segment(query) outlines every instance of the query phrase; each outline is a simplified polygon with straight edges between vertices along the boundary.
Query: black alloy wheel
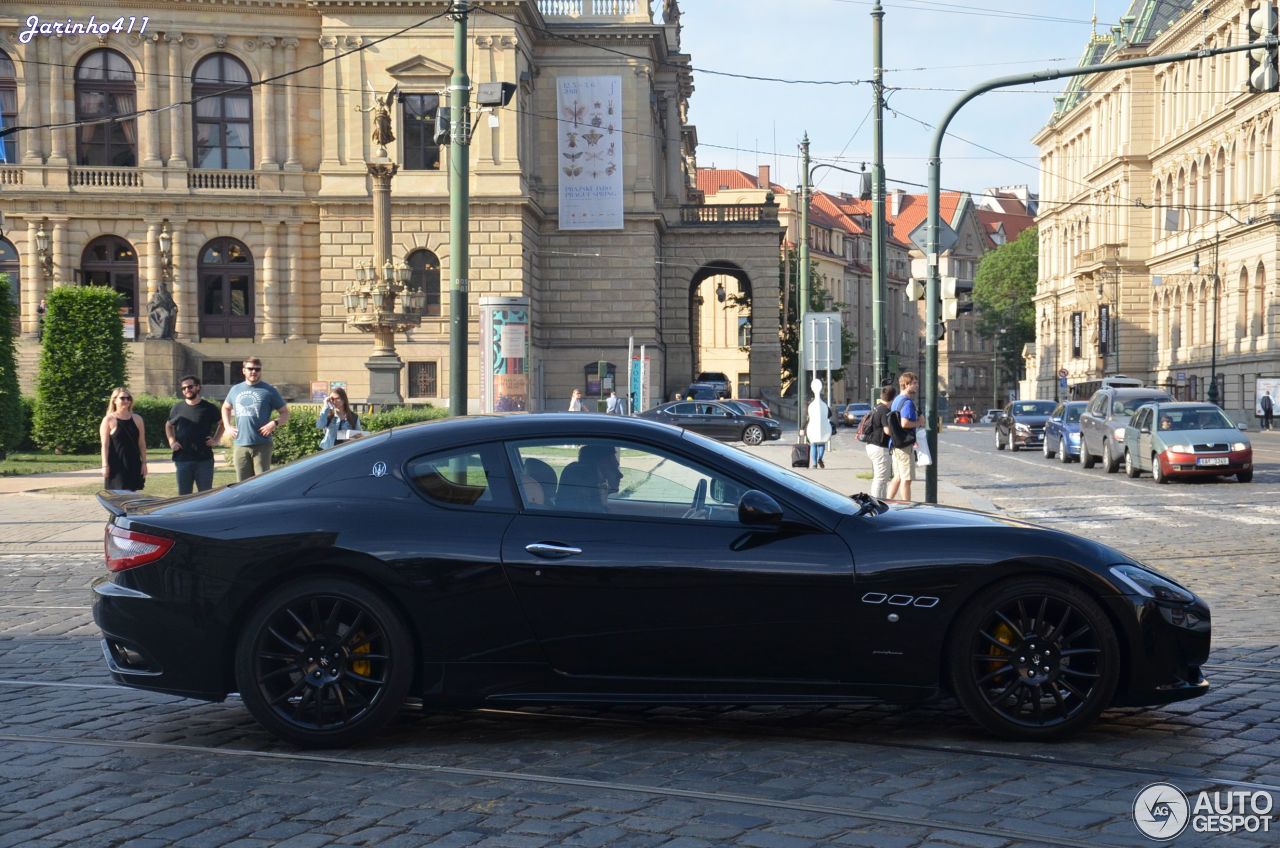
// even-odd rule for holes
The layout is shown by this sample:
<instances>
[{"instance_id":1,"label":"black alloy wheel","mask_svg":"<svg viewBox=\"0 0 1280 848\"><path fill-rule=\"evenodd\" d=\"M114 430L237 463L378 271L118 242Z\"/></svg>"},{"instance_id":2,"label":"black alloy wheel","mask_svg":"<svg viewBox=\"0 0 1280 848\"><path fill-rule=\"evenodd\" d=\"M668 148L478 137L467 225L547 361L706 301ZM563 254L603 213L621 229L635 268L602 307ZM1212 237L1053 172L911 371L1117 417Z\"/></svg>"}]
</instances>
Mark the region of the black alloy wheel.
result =
<instances>
[{"instance_id":1,"label":"black alloy wheel","mask_svg":"<svg viewBox=\"0 0 1280 848\"><path fill-rule=\"evenodd\" d=\"M1113 627L1103 610L1088 594L1069 584L1045 578L1019 578L991 587L976 598L958 617L949 658L951 677L956 696L973 719L987 729L1006 738L1031 741L1061 738L1085 728L1112 700L1119 676L1119 646Z\"/></svg>"},{"instance_id":2,"label":"black alloy wheel","mask_svg":"<svg viewBox=\"0 0 1280 848\"><path fill-rule=\"evenodd\" d=\"M236 682L247 708L270 733L302 747L342 747L377 731L400 709L412 679L413 651L407 629L391 606L373 591L344 579L317 577L288 584L271 593L248 617L238 640L235 661Z\"/></svg>"},{"instance_id":3,"label":"black alloy wheel","mask_svg":"<svg viewBox=\"0 0 1280 848\"><path fill-rule=\"evenodd\" d=\"M765 434L763 429L760 425L754 424L750 424L743 430L742 437L742 441L746 444L752 446L760 445L764 440Z\"/></svg>"}]
</instances>

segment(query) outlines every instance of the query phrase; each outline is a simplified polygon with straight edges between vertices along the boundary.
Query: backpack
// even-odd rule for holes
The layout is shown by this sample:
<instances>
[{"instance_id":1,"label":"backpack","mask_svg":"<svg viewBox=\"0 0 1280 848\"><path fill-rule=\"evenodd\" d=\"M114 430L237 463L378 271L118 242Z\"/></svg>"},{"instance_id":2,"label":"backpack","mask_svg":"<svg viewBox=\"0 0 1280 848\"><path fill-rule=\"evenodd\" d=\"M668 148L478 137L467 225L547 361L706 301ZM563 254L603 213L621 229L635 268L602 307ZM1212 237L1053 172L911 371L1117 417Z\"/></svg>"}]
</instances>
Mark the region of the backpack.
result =
<instances>
[{"instance_id":1,"label":"backpack","mask_svg":"<svg viewBox=\"0 0 1280 848\"><path fill-rule=\"evenodd\" d=\"M894 449L905 449L916 444L917 438L916 428L903 428L900 411L895 410L890 413L888 419L890 430L892 434L892 441Z\"/></svg>"},{"instance_id":2,"label":"backpack","mask_svg":"<svg viewBox=\"0 0 1280 848\"><path fill-rule=\"evenodd\" d=\"M860 421L855 433L856 439L861 442L867 442L870 434L870 424L875 412L874 409L870 412L866 413Z\"/></svg>"}]
</instances>

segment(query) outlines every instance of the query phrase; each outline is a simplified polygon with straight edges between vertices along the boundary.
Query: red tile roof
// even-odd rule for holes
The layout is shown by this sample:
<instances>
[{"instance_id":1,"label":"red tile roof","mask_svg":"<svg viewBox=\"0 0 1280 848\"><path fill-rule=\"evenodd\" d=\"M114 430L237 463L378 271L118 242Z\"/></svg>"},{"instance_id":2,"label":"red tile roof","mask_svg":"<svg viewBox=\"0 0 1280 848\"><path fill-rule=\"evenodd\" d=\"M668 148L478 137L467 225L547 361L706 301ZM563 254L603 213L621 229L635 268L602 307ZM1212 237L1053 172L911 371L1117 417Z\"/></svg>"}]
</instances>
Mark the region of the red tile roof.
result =
<instances>
[{"instance_id":1,"label":"red tile roof","mask_svg":"<svg viewBox=\"0 0 1280 848\"><path fill-rule=\"evenodd\" d=\"M758 176L736 169L699 168L696 174L696 187L706 195L713 195L722 190L732 190L755 189L761 188ZM767 188L777 194L785 193L785 189L773 182Z\"/></svg>"},{"instance_id":2,"label":"red tile roof","mask_svg":"<svg viewBox=\"0 0 1280 848\"><path fill-rule=\"evenodd\" d=\"M991 248L997 245L992 236L1002 225L1007 243L1017 239L1021 232L1035 224L1034 218L1025 214L1015 214L994 212L980 208L975 210L978 218L986 233Z\"/></svg>"}]
</instances>

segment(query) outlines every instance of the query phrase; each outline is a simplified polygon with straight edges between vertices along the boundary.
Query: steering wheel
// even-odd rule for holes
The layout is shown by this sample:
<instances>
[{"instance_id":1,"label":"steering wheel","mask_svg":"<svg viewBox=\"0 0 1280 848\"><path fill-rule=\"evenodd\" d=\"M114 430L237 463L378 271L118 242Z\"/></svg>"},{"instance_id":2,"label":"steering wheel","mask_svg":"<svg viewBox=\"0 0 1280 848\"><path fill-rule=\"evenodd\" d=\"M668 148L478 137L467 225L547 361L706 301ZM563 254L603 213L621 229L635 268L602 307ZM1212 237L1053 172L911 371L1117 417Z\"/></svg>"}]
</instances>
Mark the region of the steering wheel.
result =
<instances>
[{"instance_id":1,"label":"steering wheel","mask_svg":"<svg viewBox=\"0 0 1280 848\"><path fill-rule=\"evenodd\" d=\"M681 518L688 519L706 519L710 517L710 510L705 504L708 487L707 479L703 478L697 483L690 508L684 514Z\"/></svg>"}]
</instances>

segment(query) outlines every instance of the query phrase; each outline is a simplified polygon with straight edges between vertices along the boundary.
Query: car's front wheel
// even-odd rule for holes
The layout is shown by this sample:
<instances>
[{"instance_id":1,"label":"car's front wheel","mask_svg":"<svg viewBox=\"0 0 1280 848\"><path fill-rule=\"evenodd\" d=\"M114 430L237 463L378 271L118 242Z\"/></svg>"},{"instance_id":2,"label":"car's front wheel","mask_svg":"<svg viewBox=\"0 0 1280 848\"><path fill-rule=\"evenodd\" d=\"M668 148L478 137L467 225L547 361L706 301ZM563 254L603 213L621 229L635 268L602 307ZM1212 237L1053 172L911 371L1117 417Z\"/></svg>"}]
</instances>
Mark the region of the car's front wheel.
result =
<instances>
[{"instance_id":1,"label":"car's front wheel","mask_svg":"<svg viewBox=\"0 0 1280 848\"><path fill-rule=\"evenodd\" d=\"M746 445L756 446L761 444L764 440L765 435L764 430L760 425L752 424L743 429L742 440Z\"/></svg>"},{"instance_id":2,"label":"car's front wheel","mask_svg":"<svg viewBox=\"0 0 1280 848\"><path fill-rule=\"evenodd\" d=\"M1001 438L1000 430L998 425L994 428L995 446L996 450L1004 450L1004 443Z\"/></svg>"},{"instance_id":3,"label":"car's front wheel","mask_svg":"<svg viewBox=\"0 0 1280 848\"><path fill-rule=\"evenodd\" d=\"M1071 461L1071 454L1067 446L1068 444L1065 438L1060 441L1058 455L1060 462L1064 464L1069 464Z\"/></svg>"},{"instance_id":4,"label":"car's front wheel","mask_svg":"<svg viewBox=\"0 0 1280 848\"><path fill-rule=\"evenodd\" d=\"M1141 472L1130 451L1126 449L1124 453L1124 465L1126 476L1130 478L1138 478Z\"/></svg>"},{"instance_id":5,"label":"car's front wheel","mask_svg":"<svg viewBox=\"0 0 1280 848\"><path fill-rule=\"evenodd\" d=\"M1008 738L1033 741L1065 737L1086 727L1110 703L1119 679L1120 648L1114 629L1103 610L1088 594L1069 584L1045 578L1019 578L995 586L978 595L958 616L949 654L951 680L957 697L973 719L992 732Z\"/></svg>"},{"instance_id":6,"label":"car's front wheel","mask_svg":"<svg viewBox=\"0 0 1280 848\"><path fill-rule=\"evenodd\" d=\"M1053 459L1055 455L1055 451L1050 447L1050 443L1047 435L1044 439L1042 446L1042 450L1043 454L1046 459Z\"/></svg>"},{"instance_id":7,"label":"car's front wheel","mask_svg":"<svg viewBox=\"0 0 1280 848\"><path fill-rule=\"evenodd\" d=\"M394 609L378 594L359 584L338 578L314 577L284 585L268 595L249 615L239 636L235 658L235 675L240 694L251 713L270 733L303 747L342 747L377 731L400 709L413 677L413 647L406 627Z\"/></svg>"},{"instance_id":8,"label":"car's front wheel","mask_svg":"<svg viewBox=\"0 0 1280 848\"><path fill-rule=\"evenodd\" d=\"M1237 480L1241 483L1248 483L1252 481L1253 477L1253 469L1248 469L1250 470L1241 471L1236 474Z\"/></svg>"},{"instance_id":9,"label":"car's front wheel","mask_svg":"<svg viewBox=\"0 0 1280 848\"><path fill-rule=\"evenodd\" d=\"M1095 456L1089 452L1087 441L1081 436L1081 450L1080 457L1082 467L1086 469L1092 468L1096 462Z\"/></svg>"},{"instance_id":10,"label":"car's front wheel","mask_svg":"<svg viewBox=\"0 0 1280 848\"><path fill-rule=\"evenodd\" d=\"M1111 439L1104 439L1103 446L1103 457L1102 462L1105 473L1115 473L1119 468L1120 459L1114 455Z\"/></svg>"},{"instance_id":11,"label":"car's front wheel","mask_svg":"<svg viewBox=\"0 0 1280 848\"><path fill-rule=\"evenodd\" d=\"M1164 472L1159 455L1153 453L1152 458L1152 476L1154 481L1159 484L1167 484L1169 481L1169 476Z\"/></svg>"}]
</instances>

